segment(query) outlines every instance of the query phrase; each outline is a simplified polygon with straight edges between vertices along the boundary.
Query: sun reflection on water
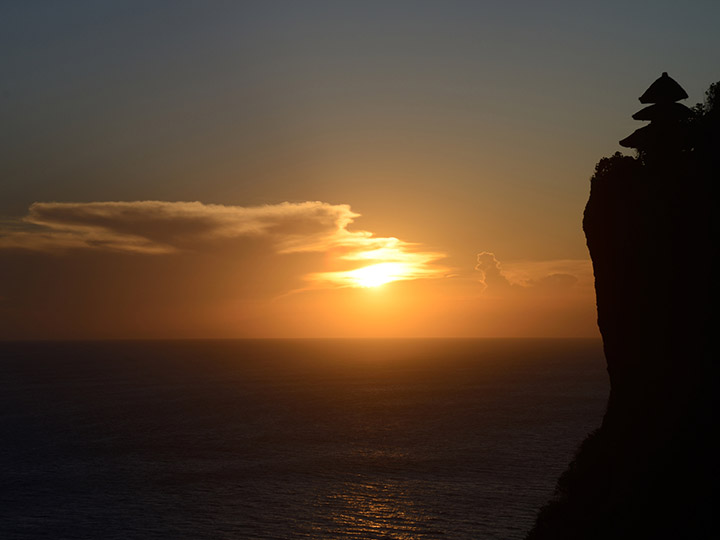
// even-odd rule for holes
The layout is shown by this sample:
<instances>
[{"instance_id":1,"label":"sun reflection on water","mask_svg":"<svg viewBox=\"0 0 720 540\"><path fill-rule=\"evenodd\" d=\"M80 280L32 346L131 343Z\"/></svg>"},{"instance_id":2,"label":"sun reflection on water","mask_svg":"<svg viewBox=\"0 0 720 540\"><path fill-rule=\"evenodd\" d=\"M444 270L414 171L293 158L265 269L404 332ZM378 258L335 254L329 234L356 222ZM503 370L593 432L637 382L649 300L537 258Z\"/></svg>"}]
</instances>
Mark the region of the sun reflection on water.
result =
<instances>
[{"instance_id":1,"label":"sun reflection on water","mask_svg":"<svg viewBox=\"0 0 720 540\"><path fill-rule=\"evenodd\" d=\"M313 529L319 534L327 534L329 528L338 534L365 539L381 539L410 540L418 537L418 533L423 527L424 516L416 509L406 490L400 482L347 483L342 484L342 489L337 492L329 494L317 502L319 512L329 509L335 509L331 515L323 515L323 523L317 523Z\"/></svg>"}]
</instances>

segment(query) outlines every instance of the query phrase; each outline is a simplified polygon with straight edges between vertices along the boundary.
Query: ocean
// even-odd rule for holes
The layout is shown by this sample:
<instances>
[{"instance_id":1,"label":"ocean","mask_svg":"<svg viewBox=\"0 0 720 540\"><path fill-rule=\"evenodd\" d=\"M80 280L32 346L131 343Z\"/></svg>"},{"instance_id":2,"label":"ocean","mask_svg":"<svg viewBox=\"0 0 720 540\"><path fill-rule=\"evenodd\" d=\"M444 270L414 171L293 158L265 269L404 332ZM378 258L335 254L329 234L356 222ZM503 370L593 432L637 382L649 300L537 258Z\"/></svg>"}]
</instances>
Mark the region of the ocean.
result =
<instances>
[{"instance_id":1,"label":"ocean","mask_svg":"<svg viewBox=\"0 0 720 540\"><path fill-rule=\"evenodd\" d=\"M556 340L430 339L426 340L259 340L0 343L0 539L17 539L459 539L521 539L531 527L538 509L550 498L557 479L586 435L600 425L609 389L600 340Z\"/></svg>"}]
</instances>

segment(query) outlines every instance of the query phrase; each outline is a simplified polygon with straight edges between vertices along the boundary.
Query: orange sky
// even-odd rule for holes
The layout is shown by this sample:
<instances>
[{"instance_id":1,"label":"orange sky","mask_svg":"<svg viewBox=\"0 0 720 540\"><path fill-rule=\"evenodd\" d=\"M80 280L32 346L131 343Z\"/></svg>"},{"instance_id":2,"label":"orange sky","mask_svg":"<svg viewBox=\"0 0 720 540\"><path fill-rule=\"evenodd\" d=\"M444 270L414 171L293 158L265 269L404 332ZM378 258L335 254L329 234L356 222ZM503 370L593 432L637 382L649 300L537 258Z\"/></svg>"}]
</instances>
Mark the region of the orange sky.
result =
<instances>
[{"instance_id":1,"label":"orange sky","mask_svg":"<svg viewBox=\"0 0 720 540\"><path fill-rule=\"evenodd\" d=\"M620 149L618 141L636 129L637 97L665 70L687 90L691 107L719 75L719 2L601 2L409 1L130 2L5 2L0 9L0 271L0 339L408 336L597 336L592 270L580 224L596 161Z\"/></svg>"},{"instance_id":2,"label":"orange sky","mask_svg":"<svg viewBox=\"0 0 720 540\"><path fill-rule=\"evenodd\" d=\"M594 300L591 271L588 259L502 263L490 252L479 253L464 267L452 267L445 251L391 237L379 237L354 225L362 218L348 206L314 202L246 207L173 202L141 201L90 203L35 203L23 221L7 228L0 240L3 255L2 282L15 284L4 293L4 338L340 337L449 336L595 336Z\"/></svg>"}]
</instances>

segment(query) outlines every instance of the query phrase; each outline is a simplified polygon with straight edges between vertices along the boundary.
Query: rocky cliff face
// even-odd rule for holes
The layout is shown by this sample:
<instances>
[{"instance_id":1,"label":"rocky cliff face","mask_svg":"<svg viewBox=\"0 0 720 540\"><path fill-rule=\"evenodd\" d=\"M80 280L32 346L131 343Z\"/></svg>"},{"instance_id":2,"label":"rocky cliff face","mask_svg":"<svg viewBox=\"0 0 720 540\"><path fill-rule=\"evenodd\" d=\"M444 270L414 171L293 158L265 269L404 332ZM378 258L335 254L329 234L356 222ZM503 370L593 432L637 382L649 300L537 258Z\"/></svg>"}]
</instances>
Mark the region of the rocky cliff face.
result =
<instances>
[{"instance_id":1,"label":"rocky cliff face","mask_svg":"<svg viewBox=\"0 0 720 540\"><path fill-rule=\"evenodd\" d=\"M711 538L715 532L718 446L715 419L718 389L718 363L714 333L714 313L720 309L715 300L714 285L716 226L713 189L720 180L720 128L712 93L704 106L696 107L692 118L682 122L683 137L676 137L674 145L641 148L636 158L617 155L601 160L592 179L590 197L585 210L583 225L594 267L598 317L611 384L609 402L602 426L583 443L573 463L559 481L556 496L541 512L528 539Z\"/></svg>"}]
</instances>

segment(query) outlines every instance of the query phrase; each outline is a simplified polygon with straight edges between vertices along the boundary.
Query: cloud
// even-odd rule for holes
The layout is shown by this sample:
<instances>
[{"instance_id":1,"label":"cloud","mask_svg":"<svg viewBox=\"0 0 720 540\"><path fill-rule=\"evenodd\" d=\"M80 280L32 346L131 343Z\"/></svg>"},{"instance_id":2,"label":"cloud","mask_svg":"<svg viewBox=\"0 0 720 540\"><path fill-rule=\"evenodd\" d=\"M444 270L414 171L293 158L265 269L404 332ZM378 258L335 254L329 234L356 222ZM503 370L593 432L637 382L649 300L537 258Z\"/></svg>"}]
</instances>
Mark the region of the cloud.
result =
<instances>
[{"instance_id":1,"label":"cloud","mask_svg":"<svg viewBox=\"0 0 720 540\"><path fill-rule=\"evenodd\" d=\"M492 252L482 252L477 255L477 262L475 269L480 272L480 282L485 285L486 289L493 291L514 291L519 293L530 292L561 292L577 287L587 287L592 286L592 269L590 260L521 261L509 265L501 264Z\"/></svg>"},{"instance_id":2,"label":"cloud","mask_svg":"<svg viewBox=\"0 0 720 540\"><path fill-rule=\"evenodd\" d=\"M504 275L501 269L500 263L492 252L482 252L477 255L477 262L475 269L480 272L480 280L486 287L501 288L511 287L512 285Z\"/></svg>"},{"instance_id":3,"label":"cloud","mask_svg":"<svg viewBox=\"0 0 720 540\"><path fill-rule=\"evenodd\" d=\"M0 248L14 247L40 251L84 248L89 249L104 249L151 254L171 253L181 250L202 248L207 243L237 238L258 237L268 238L282 251L320 250L337 237L343 237L347 227L358 215L350 210L349 205L333 205L320 202L286 203L253 207L228 206L193 202L135 201L131 202L49 203L37 202L31 205L27 216L14 226L0 231Z\"/></svg>"},{"instance_id":4,"label":"cloud","mask_svg":"<svg viewBox=\"0 0 720 540\"><path fill-rule=\"evenodd\" d=\"M347 229L359 215L346 204L337 205L316 201L247 207L211 204L196 202L134 201L76 203L36 202L30 206L27 216L0 229L0 248L11 248L45 252L66 252L70 250L111 251L155 256L180 253L210 251L224 244L233 245L238 251L237 240L254 239L269 247L275 254L312 253L328 253L332 255L326 262L327 271L306 273L305 279L319 286L341 287L361 285L351 274L373 263L393 264L398 271L389 281L435 277L445 270L432 265L445 254L421 250L419 245L402 241L393 237L376 237L369 231L351 231Z\"/></svg>"},{"instance_id":5,"label":"cloud","mask_svg":"<svg viewBox=\"0 0 720 540\"><path fill-rule=\"evenodd\" d=\"M579 282L579 278L571 274L553 273L535 280L529 281L526 286L551 290L562 290L573 286Z\"/></svg>"}]
</instances>

